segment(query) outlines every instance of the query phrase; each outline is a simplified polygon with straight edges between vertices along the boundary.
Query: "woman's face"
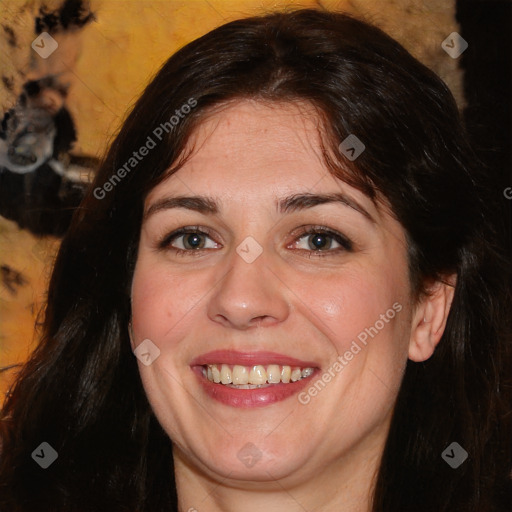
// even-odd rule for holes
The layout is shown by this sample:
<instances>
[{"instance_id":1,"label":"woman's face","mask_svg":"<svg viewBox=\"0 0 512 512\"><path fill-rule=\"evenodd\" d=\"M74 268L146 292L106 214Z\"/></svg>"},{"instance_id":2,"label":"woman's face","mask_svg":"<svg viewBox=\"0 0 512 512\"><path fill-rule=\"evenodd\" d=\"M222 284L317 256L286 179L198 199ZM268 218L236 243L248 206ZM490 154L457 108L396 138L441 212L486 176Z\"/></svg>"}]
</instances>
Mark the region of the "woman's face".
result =
<instances>
[{"instance_id":1,"label":"woman's face","mask_svg":"<svg viewBox=\"0 0 512 512\"><path fill-rule=\"evenodd\" d=\"M392 409L408 356L412 315L405 238L402 226L361 192L333 177L323 163L315 113L304 107L240 101L206 117L189 142L195 149L184 167L153 189L147 199L132 289L132 344L136 351L142 382L156 416L174 443L176 459L212 477L259 481L287 478L303 481L339 467L357 455L371 460L385 441Z\"/></svg>"}]
</instances>

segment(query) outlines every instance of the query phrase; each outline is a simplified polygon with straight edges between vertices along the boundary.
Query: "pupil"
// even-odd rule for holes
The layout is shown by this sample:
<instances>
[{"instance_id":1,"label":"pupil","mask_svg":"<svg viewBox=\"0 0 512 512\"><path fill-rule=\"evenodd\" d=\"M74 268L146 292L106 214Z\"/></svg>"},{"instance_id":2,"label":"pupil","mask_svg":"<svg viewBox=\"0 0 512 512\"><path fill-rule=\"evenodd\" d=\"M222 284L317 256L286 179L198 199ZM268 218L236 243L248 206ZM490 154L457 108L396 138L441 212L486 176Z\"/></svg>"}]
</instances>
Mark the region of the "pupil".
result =
<instances>
[{"instance_id":1,"label":"pupil","mask_svg":"<svg viewBox=\"0 0 512 512\"><path fill-rule=\"evenodd\" d=\"M325 235L320 234L316 234L313 239L313 244L315 247L316 248L324 248L327 243L325 237Z\"/></svg>"},{"instance_id":2,"label":"pupil","mask_svg":"<svg viewBox=\"0 0 512 512\"><path fill-rule=\"evenodd\" d=\"M195 248L201 245L200 241L200 237L196 234L190 234L186 239L187 242L190 247ZM192 242L190 241L193 240Z\"/></svg>"}]
</instances>

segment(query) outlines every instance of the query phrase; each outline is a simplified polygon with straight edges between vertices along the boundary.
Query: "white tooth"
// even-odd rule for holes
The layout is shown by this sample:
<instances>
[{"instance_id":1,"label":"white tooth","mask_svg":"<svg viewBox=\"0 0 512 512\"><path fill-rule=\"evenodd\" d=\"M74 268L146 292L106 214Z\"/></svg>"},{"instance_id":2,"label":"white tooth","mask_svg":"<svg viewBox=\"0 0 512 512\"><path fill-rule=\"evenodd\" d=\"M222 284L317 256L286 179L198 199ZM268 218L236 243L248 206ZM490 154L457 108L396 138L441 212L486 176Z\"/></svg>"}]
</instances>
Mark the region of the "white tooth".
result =
<instances>
[{"instance_id":1,"label":"white tooth","mask_svg":"<svg viewBox=\"0 0 512 512\"><path fill-rule=\"evenodd\" d=\"M281 381L284 383L288 383L290 382L291 374L291 367L289 366L283 366L281 370Z\"/></svg>"},{"instance_id":2,"label":"white tooth","mask_svg":"<svg viewBox=\"0 0 512 512\"><path fill-rule=\"evenodd\" d=\"M257 385L253 385L249 384L245 385L236 385L230 384L226 386L238 389L255 389L267 387L269 386L269 384Z\"/></svg>"},{"instance_id":3,"label":"white tooth","mask_svg":"<svg viewBox=\"0 0 512 512\"><path fill-rule=\"evenodd\" d=\"M222 364L220 374L222 384L230 384L232 381L232 374L231 370L228 365L224 364Z\"/></svg>"},{"instance_id":4,"label":"white tooth","mask_svg":"<svg viewBox=\"0 0 512 512\"><path fill-rule=\"evenodd\" d=\"M213 382L218 383L222 382L221 381L221 377L220 372L217 366L218 365L212 365L211 367L213 379Z\"/></svg>"},{"instance_id":5,"label":"white tooth","mask_svg":"<svg viewBox=\"0 0 512 512\"><path fill-rule=\"evenodd\" d=\"M313 368L304 368L301 373L301 377L304 378L309 377L314 372Z\"/></svg>"},{"instance_id":6,"label":"white tooth","mask_svg":"<svg viewBox=\"0 0 512 512\"><path fill-rule=\"evenodd\" d=\"M208 380L213 382L213 377L212 370L210 366L208 366L207 371L207 378Z\"/></svg>"},{"instance_id":7,"label":"white tooth","mask_svg":"<svg viewBox=\"0 0 512 512\"><path fill-rule=\"evenodd\" d=\"M268 383L279 383L281 380L281 374L279 365L269 365L266 370L267 374L267 379Z\"/></svg>"},{"instance_id":8,"label":"white tooth","mask_svg":"<svg viewBox=\"0 0 512 512\"><path fill-rule=\"evenodd\" d=\"M291 381L294 382L298 381L301 377L301 369L299 368L294 368L291 373Z\"/></svg>"},{"instance_id":9,"label":"white tooth","mask_svg":"<svg viewBox=\"0 0 512 512\"><path fill-rule=\"evenodd\" d=\"M249 373L246 367L245 366L235 365L233 369L233 384L241 385L245 385L249 383Z\"/></svg>"},{"instance_id":10,"label":"white tooth","mask_svg":"<svg viewBox=\"0 0 512 512\"><path fill-rule=\"evenodd\" d=\"M249 383L254 385L261 384L265 384L267 381L267 373L264 367L260 365L256 365L258 366L253 366L250 372L249 377Z\"/></svg>"}]
</instances>

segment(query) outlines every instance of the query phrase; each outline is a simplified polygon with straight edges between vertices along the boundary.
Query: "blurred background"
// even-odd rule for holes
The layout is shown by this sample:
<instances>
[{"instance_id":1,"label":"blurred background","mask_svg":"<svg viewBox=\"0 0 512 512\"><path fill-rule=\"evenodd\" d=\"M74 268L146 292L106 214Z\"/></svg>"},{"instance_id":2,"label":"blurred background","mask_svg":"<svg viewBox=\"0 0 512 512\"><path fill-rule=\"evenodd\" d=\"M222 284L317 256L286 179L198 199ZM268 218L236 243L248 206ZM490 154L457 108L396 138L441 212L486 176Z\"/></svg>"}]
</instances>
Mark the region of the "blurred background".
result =
<instances>
[{"instance_id":1,"label":"blurred background","mask_svg":"<svg viewBox=\"0 0 512 512\"><path fill-rule=\"evenodd\" d=\"M349 12L378 25L405 46L411 53L441 76L452 90L469 130L474 148L488 169L490 184L496 192L496 215L509 249L512 199L511 106L511 37L512 5L509 0L325 0L282 1L257 0L94 0L89 2L78 0L0 0L0 332L0 398L6 393L19 365L28 358L38 340L38 322L54 257L74 211L93 176L97 165L130 108L151 78L170 55L187 43L219 25L232 20L288 7L308 7ZM452 32L457 32L467 43L466 49L453 39Z\"/></svg>"}]
</instances>

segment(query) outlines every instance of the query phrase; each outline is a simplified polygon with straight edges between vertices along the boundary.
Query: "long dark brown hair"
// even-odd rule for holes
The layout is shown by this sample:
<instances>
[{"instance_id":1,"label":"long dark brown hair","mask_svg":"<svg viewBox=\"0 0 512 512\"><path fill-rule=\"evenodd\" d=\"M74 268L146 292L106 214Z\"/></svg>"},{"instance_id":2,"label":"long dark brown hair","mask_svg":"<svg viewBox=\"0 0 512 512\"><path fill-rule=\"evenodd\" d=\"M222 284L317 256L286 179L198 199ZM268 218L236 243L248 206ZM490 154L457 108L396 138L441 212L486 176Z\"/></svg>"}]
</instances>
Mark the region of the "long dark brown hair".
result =
<instances>
[{"instance_id":1,"label":"long dark brown hair","mask_svg":"<svg viewBox=\"0 0 512 512\"><path fill-rule=\"evenodd\" d=\"M96 178L62 242L50 284L40 344L19 374L3 407L1 423L0 511L109 511L152 512L177 510L171 443L150 409L130 346L127 327L130 319L130 286L135 262L145 197L154 186L179 167L186 141L209 109L228 101L247 98L269 102L306 101L319 111L326 163L334 175L355 186L373 199L383 195L407 234L410 282L418 298L427 281L455 273L458 279L446 329L434 355L422 364L408 361L376 483L373 512L511 511L511 311L511 263L495 227L497 194L487 188L485 171L471 149L453 97L442 80L379 29L347 15L299 9L240 20L223 25L182 48L167 61L142 94L111 145ZM168 128L154 149L119 179L119 171L164 122ZM338 144L353 133L367 146L358 159L351 163L338 150ZM58 460L43 471L30 455L44 441L58 452ZM468 459L454 470L440 456L453 441L468 451ZM174 125L168 120L192 99L197 104Z\"/></svg>"}]
</instances>

